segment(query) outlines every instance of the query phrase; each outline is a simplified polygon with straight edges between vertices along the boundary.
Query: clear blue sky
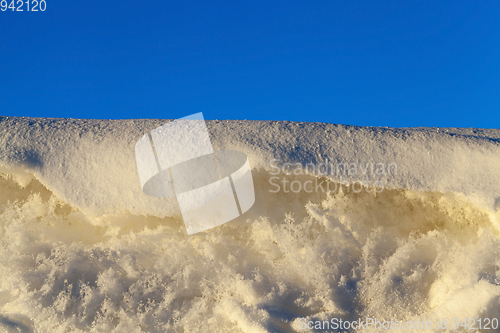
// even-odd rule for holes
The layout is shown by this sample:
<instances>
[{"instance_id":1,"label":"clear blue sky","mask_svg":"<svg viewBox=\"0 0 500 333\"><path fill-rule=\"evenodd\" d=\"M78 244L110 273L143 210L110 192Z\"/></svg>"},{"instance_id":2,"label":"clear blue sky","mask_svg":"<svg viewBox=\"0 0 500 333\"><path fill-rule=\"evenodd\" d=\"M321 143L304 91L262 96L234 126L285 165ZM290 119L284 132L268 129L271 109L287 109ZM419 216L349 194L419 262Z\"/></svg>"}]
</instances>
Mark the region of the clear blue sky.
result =
<instances>
[{"instance_id":1,"label":"clear blue sky","mask_svg":"<svg viewBox=\"0 0 500 333\"><path fill-rule=\"evenodd\" d=\"M309 1L87 1L46 0L46 12L0 12L0 115L17 116L90 118L178 118L201 111L207 119L243 119L313 121L370 126L448 126L500 128L500 1L438 1L434 0L360 1L349 0Z\"/></svg>"}]
</instances>

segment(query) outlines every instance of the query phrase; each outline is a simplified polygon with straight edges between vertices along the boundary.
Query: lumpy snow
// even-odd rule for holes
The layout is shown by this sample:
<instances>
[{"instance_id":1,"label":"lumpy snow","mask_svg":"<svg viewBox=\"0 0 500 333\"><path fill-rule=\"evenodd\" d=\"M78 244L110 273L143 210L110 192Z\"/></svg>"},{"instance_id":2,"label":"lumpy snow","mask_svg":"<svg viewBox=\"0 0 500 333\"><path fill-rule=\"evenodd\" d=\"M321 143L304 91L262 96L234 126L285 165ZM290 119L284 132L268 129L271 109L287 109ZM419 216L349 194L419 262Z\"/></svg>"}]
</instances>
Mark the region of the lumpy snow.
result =
<instances>
[{"instance_id":1,"label":"lumpy snow","mask_svg":"<svg viewBox=\"0 0 500 333\"><path fill-rule=\"evenodd\" d=\"M436 322L448 319L449 329L454 318L500 318L500 130L438 128L375 128L315 123L251 121L206 121L214 149L241 150L249 156L257 199L253 208L235 220L202 233L187 236L176 200L149 197L141 191L134 154L135 141L167 120L94 120L2 117L0 121L0 327L6 331L71 332L300 332L304 322L323 322L336 318L353 321L364 318L435 323L427 331L440 332ZM366 178L384 185L378 191L366 185ZM283 187L282 179L301 186L299 191ZM356 191L349 184L362 178L363 191ZM335 191L327 193L321 189L324 184L335 185Z\"/></svg>"}]
</instances>

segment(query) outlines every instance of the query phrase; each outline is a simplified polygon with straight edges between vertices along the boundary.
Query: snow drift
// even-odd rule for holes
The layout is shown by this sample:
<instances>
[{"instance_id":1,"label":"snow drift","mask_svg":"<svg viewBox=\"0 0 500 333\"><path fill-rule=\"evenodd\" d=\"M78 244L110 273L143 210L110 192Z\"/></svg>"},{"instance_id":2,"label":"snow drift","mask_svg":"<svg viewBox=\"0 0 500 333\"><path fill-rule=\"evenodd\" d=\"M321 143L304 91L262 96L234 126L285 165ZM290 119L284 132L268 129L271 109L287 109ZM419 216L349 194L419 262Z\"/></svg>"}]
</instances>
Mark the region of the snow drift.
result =
<instances>
[{"instance_id":1,"label":"snow drift","mask_svg":"<svg viewBox=\"0 0 500 333\"><path fill-rule=\"evenodd\" d=\"M433 321L457 318L499 318L500 307L500 130L411 128L373 128L314 123L243 121L206 121L215 149L240 150L249 156L257 199L252 209L234 221L197 235L187 236L176 200L147 197L140 188L133 149L138 139L167 120L106 120L46 119L3 117L0 123L0 327L7 331L70 332L168 332L172 331L283 332L301 331L301 320L311 321L341 318L348 320L369 317L379 320ZM347 166L383 163L397 165L397 172L370 173L371 180L383 185L383 190L355 191L349 184L367 175L347 172L322 174L318 169L304 168L307 172L286 174L285 166L318 166L322 164ZM336 192L275 190L270 180L279 167L279 178L302 184L327 181L336 184ZM436 326L427 330L440 331Z\"/></svg>"}]
</instances>

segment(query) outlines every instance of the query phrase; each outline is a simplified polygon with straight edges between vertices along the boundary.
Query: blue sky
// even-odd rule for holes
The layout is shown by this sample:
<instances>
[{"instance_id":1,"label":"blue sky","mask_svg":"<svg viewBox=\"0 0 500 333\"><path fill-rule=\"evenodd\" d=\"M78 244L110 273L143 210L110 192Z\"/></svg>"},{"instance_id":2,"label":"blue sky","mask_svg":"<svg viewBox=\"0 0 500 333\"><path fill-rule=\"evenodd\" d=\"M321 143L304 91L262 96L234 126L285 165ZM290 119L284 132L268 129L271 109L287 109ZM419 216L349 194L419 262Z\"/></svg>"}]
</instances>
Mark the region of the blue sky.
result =
<instances>
[{"instance_id":1,"label":"blue sky","mask_svg":"<svg viewBox=\"0 0 500 333\"><path fill-rule=\"evenodd\" d=\"M500 128L500 1L353 1L162 1L154 2L122 1L72 1L46 0L45 12L0 12L0 114L10 116L60 117L113 119L128 118L178 118L201 111L207 119L245 119L311 121L370 126L447 126Z\"/></svg>"}]
</instances>

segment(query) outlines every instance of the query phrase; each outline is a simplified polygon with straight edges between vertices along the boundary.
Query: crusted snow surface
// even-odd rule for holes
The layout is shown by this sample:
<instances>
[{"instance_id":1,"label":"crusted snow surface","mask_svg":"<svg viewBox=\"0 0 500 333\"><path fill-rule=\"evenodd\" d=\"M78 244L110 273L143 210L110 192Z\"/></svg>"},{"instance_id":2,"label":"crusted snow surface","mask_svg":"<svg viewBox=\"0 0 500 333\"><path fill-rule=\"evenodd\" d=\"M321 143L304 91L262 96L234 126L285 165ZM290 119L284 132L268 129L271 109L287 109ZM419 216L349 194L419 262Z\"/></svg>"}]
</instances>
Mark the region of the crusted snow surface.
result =
<instances>
[{"instance_id":1,"label":"crusted snow surface","mask_svg":"<svg viewBox=\"0 0 500 333\"><path fill-rule=\"evenodd\" d=\"M422 331L438 332L437 322L447 319L450 329L454 318L500 318L500 130L424 128L374 128L316 123L249 121L206 121L214 149L237 149L249 155L257 201L247 213L235 220L202 233L187 236L176 200L148 197L141 191L135 162L134 145L141 136L169 120L97 120L2 117L0 123L0 326L4 331L69 332L301 332L305 322L369 319L434 323ZM284 187L282 181L295 182L297 191ZM330 193L321 190L324 183L335 187ZM359 179L364 186L360 192L352 184ZM373 183L384 184L378 190L366 184ZM331 166L332 171L341 165L341 172L325 172Z\"/></svg>"}]
</instances>

